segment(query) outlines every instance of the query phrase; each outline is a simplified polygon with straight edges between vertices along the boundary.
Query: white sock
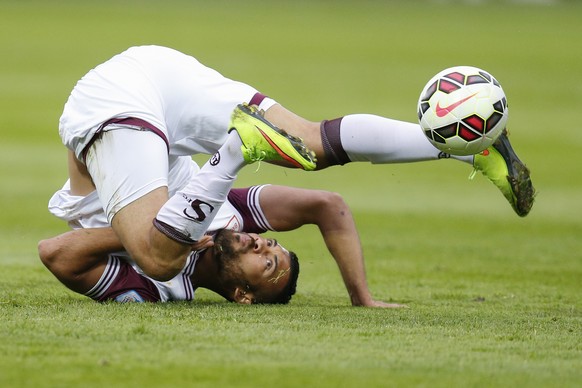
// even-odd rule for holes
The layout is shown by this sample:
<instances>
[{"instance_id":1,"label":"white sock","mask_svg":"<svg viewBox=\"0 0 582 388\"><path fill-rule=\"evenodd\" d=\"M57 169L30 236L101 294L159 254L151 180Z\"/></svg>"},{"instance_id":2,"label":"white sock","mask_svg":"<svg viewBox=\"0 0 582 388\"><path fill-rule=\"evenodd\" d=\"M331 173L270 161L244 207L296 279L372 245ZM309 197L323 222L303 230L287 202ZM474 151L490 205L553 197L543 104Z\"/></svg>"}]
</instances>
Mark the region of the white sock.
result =
<instances>
[{"instance_id":1,"label":"white sock","mask_svg":"<svg viewBox=\"0 0 582 388\"><path fill-rule=\"evenodd\" d=\"M176 192L160 210L154 221L155 226L163 233L169 237L181 242L187 243L200 239L206 232L231 188L238 172L245 164L240 147L242 143L237 133L233 131L228 135L225 143L200 170L183 189Z\"/></svg>"},{"instance_id":2,"label":"white sock","mask_svg":"<svg viewBox=\"0 0 582 388\"><path fill-rule=\"evenodd\" d=\"M473 156L457 156L444 154L430 143L422 131L418 124L400 121L369 114L354 114L344 116L339 124L339 140L344 151L350 161L367 161L375 164L413 162L446 158L452 158L473 164ZM337 141L334 146L333 135L328 133L330 140L330 148L337 148Z\"/></svg>"}]
</instances>

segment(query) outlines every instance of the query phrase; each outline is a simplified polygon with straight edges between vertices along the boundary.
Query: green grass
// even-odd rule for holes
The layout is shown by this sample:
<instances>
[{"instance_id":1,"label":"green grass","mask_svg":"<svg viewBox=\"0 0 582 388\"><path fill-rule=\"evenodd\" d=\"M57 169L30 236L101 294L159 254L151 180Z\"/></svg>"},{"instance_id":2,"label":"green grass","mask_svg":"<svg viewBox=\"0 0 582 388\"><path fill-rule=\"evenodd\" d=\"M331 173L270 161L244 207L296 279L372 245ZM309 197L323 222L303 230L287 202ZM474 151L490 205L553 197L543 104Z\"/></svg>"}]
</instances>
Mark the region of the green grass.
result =
<instances>
[{"instance_id":1,"label":"green grass","mask_svg":"<svg viewBox=\"0 0 582 388\"><path fill-rule=\"evenodd\" d=\"M194 386L399 386L510 386L575 387L582 382L582 316L580 303L582 271L582 191L579 120L582 86L580 46L582 7L573 1L538 6L497 0L471 6L461 2L347 1L243 2L137 1L119 2L39 1L0 1L0 387ZM36 241L66 230L66 226L48 214L45 203L66 177L65 155L57 134L58 118L72 85L89 69L132 44L164 44L192 54L232 78L247 81L304 116L317 120L355 112L369 112L414 122L416 99L426 80L443 68L464 63L486 68L499 79L508 95L513 144L531 169L539 194L533 212L523 220L514 215L498 191L481 177L467 182L470 167L453 161L387 166L351 165L310 174L263 165L256 174L252 167L240 174L239 186L267 182L340 191L352 207L364 246L370 287L377 298L409 304L409 309L399 311L351 308L337 269L315 228L308 227L276 237L298 252L302 265L298 293L289 306L236 306L202 290L192 304L142 305L97 304L65 289L43 267L36 255Z\"/></svg>"}]
</instances>

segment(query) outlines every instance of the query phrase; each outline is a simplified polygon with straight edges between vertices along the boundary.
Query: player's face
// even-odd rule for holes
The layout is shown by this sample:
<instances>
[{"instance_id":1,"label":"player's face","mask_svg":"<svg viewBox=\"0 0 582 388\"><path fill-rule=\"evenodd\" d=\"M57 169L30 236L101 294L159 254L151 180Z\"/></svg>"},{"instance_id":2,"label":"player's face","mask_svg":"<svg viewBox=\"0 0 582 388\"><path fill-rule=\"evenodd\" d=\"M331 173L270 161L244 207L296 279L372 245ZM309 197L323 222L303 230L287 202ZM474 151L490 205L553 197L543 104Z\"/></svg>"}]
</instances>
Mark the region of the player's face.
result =
<instances>
[{"instance_id":1,"label":"player's face","mask_svg":"<svg viewBox=\"0 0 582 388\"><path fill-rule=\"evenodd\" d=\"M291 268L291 260L289 252L284 248L274 239L268 239L252 233L227 232L229 235L229 245L235 255L235 259L243 276L254 291L255 298L260 302L268 302L274 299L285 287L289 283Z\"/></svg>"}]
</instances>

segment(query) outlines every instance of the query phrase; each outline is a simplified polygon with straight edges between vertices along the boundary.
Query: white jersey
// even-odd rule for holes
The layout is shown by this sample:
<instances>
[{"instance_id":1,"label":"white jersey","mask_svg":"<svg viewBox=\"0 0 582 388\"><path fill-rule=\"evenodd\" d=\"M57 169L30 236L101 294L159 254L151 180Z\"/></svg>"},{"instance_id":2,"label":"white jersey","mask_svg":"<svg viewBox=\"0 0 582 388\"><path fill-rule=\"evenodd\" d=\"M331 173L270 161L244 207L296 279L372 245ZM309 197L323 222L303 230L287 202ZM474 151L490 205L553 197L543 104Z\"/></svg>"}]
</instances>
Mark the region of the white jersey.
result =
<instances>
[{"instance_id":1,"label":"white jersey","mask_svg":"<svg viewBox=\"0 0 582 388\"><path fill-rule=\"evenodd\" d=\"M59 132L64 144L76 154L79 161L83 151L103 123L113 118L135 118L144 120L161 131L168 145L170 155L191 155L199 153L214 154L225 141L231 113L237 104L250 101L257 92L253 87L224 77L216 71L205 66L192 57L172 49L158 46L140 46L131 48L93 69L77 83L64 107L64 111L60 119ZM267 104L275 104L271 99ZM261 105L263 109L269 108Z\"/></svg>"}]
</instances>

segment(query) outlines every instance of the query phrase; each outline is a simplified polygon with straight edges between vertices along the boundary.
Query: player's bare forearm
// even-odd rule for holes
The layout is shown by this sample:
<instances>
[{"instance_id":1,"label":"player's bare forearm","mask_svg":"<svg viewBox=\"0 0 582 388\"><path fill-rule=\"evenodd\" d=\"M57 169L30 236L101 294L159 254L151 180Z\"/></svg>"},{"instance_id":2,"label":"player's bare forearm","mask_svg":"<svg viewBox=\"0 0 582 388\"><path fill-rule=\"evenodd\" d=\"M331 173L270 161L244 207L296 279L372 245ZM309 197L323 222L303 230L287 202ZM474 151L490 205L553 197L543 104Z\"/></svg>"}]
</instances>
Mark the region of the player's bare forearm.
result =
<instances>
[{"instance_id":1,"label":"player's bare forearm","mask_svg":"<svg viewBox=\"0 0 582 388\"><path fill-rule=\"evenodd\" d=\"M40 259L45 265L61 282L74 291L83 293L89 290L99 279L107 262L108 254L112 252L123 250L121 243L112 228L96 228L94 229L82 229L70 231L49 239L39 242L38 249Z\"/></svg>"},{"instance_id":2,"label":"player's bare forearm","mask_svg":"<svg viewBox=\"0 0 582 388\"><path fill-rule=\"evenodd\" d=\"M327 197L325 206L320 206L316 216L316 223L319 228L328 249L334 258L337 264L350 297L353 306L371 306L374 302L367 284L364 260L359 236L352 216L348 206L339 195L332 194Z\"/></svg>"},{"instance_id":3,"label":"player's bare forearm","mask_svg":"<svg viewBox=\"0 0 582 388\"><path fill-rule=\"evenodd\" d=\"M292 230L307 224L314 224L318 226L328 249L334 258L337 264L350 297L353 306L382 307L397 307L373 300L367 285L364 260L359 237L351 212L341 196L331 192L301 189L278 186L268 186L262 190L260 199L262 208L272 227L278 231Z\"/></svg>"},{"instance_id":4,"label":"player's bare forearm","mask_svg":"<svg viewBox=\"0 0 582 388\"><path fill-rule=\"evenodd\" d=\"M39 242L39 249L49 250L53 255L57 255L64 261L72 260L79 261L80 258L90 259L113 252L123 250L122 244L112 228L109 227L105 228L101 228L79 229L70 231L49 239Z\"/></svg>"},{"instance_id":5,"label":"player's bare forearm","mask_svg":"<svg viewBox=\"0 0 582 388\"><path fill-rule=\"evenodd\" d=\"M318 225L328 249L334 258L339 268L350 297L353 306L392 308L407 307L402 305L387 303L373 299L367 283L364 259L359 236L349 206L337 195L332 195L325 206L320 207L321 213L318 217Z\"/></svg>"}]
</instances>

